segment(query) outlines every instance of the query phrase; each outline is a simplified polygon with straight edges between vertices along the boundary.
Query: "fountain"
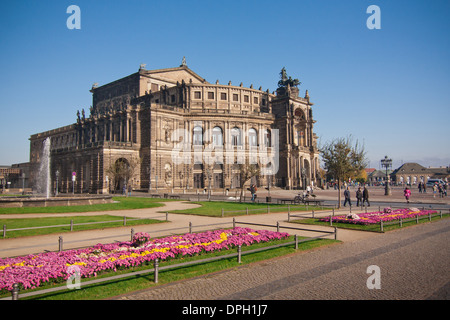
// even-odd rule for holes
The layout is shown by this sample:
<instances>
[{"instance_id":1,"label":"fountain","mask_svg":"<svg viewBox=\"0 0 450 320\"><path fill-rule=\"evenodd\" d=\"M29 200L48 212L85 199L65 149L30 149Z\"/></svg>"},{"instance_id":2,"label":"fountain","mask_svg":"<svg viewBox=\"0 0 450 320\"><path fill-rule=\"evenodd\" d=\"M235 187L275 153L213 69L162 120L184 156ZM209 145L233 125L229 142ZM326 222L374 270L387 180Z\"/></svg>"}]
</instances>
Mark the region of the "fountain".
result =
<instances>
[{"instance_id":1,"label":"fountain","mask_svg":"<svg viewBox=\"0 0 450 320\"><path fill-rule=\"evenodd\" d=\"M50 163L51 141L50 136L43 141L43 149L42 154L40 160L40 164L37 176L36 185L37 194L41 195L49 199L51 191L51 178Z\"/></svg>"},{"instance_id":2,"label":"fountain","mask_svg":"<svg viewBox=\"0 0 450 320\"><path fill-rule=\"evenodd\" d=\"M52 192L51 165L51 140L49 136L43 142L43 147L38 172L37 172L35 185L36 189L36 193L31 197L0 197L0 207L37 207L60 206L88 205L93 204L112 203L113 201L111 195L92 195L88 194L70 195L57 194L59 196L51 196Z\"/></svg>"}]
</instances>

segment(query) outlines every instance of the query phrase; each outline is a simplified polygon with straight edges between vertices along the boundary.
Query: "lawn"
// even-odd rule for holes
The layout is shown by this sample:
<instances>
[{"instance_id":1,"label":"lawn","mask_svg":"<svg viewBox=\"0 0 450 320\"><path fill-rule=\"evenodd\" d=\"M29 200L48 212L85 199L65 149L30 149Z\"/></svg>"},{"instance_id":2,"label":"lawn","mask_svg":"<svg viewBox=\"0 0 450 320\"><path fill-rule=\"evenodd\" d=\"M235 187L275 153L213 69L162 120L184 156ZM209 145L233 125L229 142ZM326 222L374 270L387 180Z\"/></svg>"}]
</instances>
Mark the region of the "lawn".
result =
<instances>
[{"instance_id":1,"label":"lawn","mask_svg":"<svg viewBox=\"0 0 450 320\"><path fill-rule=\"evenodd\" d=\"M152 198L138 197L113 197L114 202L112 203L87 205L69 206L39 207L4 208L0 208L0 214L9 214L42 213L66 213L87 212L91 212L115 210L124 210L148 208L160 207L163 206L162 202L169 201L174 201L167 199Z\"/></svg>"},{"instance_id":2,"label":"lawn","mask_svg":"<svg viewBox=\"0 0 450 320\"><path fill-rule=\"evenodd\" d=\"M207 201L203 202L191 202L202 206L198 208L168 211L171 213L176 213L197 215L206 216L218 217L222 216L222 208L224 212L224 216L238 216L247 214L247 208L249 215L256 214L263 214L268 213L268 208L270 213L277 212L288 212L288 206L285 204L271 204L249 203L230 202L212 201ZM292 212L303 211L318 210L322 207L308 206L308 208L304 205L290 205L290 211Z\"/></svg>"},{"instance_id":3,"label":"lawn","mask_svg":"<svg viewBox=\"0 0 450 320\"><path fill-rule=\"evenodd\" d=\"M77 231L118 227L124 226L123 217L108 215L96 215L94 216L81 216L59 217L30 218L8 219L0 219L0 226L2 229L5 224L7 229L15 229L46 226L67 225L65 226L46 228L42 228L27 230L7 231L6 238L12 238L66 232L70 232L70 224L73 219L73 224L96 222L97 224L81 225L80 226L74 225L73 227L73 231ZM128 226L165 222L160 220L148 219L141 219L132 221L133 217L127 217L126 224ZM97 223L104 221L116 221L118 222L102 223Z\"/></svg>"}]
</instances>

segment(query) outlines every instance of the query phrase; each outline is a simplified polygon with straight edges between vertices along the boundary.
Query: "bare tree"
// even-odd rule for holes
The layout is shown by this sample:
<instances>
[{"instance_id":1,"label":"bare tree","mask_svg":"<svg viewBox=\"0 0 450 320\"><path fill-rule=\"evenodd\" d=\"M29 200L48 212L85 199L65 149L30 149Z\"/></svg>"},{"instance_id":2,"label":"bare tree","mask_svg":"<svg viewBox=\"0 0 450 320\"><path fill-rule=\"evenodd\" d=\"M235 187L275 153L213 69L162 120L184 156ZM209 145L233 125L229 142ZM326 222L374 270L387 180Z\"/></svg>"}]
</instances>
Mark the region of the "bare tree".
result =
<instances>
[{"instance_id":1,"label":"bare tree","mask_svg":"<svg viewBox=\"0 0 450 320\"><path fill-rule=\"evenodd\" d=\"M111 164L111 166L107 168L105 172L110 178L113 186L116 191L120 184L120 181L123 181L125 186L129 186L130 180L135 177L137 173L137 169L141 163L143 159L130 157L132 158L130 160L122 158L118 159L118 160ZM128 192L126 192L126 193L128 197Z\"/></svg>"},{"instance_id":2,"label":"bare tree","mask_svg":"<svg viewBox=\"0 0 450 320\"><path fill-rule=\"evenodd\" d=\"M257 164L249 164L247 159L247 162L244 164L238 164L239 168L239 173L240 179L239 181L241 193L240 191L240 202L242 202L244 195L244 187L246 182L252 178L252 177L257 176L260 174L260 170Z\"/></svg>"},{"instance_id":3,"label":"bare tree","mask_svg":"<svg viewBox=\"0 0 450 320\"><path fill-rule=\"evenodd\" d=\"M341 183L350 177L356 174L367 166L367 164L364 147L359 145L358 140L353 147L352 137L350 136L346 138L338 138L331 141L319 148L324 164L324 168L330 176L331 175L338 183L338 208L341 208L341 190L340 192Z\"/></svg>"}]
</instances>

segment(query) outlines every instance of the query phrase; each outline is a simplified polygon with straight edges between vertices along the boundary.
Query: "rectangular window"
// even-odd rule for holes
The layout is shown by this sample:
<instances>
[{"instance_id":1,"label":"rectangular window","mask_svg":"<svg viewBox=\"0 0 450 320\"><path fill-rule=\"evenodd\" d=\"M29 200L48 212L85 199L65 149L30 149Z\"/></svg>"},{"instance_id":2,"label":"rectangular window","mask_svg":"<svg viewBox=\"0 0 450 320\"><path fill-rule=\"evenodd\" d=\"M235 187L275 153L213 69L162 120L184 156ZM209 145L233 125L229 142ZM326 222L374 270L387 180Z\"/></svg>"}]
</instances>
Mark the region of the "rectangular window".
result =
<instances>
[{"instance_id":1,"label":"rectangular window","mask_svg":"<svg viewBox=\"0 0 450 320\"><path fill-rule=\"evenodd\" d=\"M159 90L158 84L156 84L152 83L151 86L151 91L155 92Z\"/></svg>"},{"instance_id":2,"label":"rectangular window","mask_svg":"<svg viewBox=\"0 0 450 320\"><path fill-rule=\"evenodd\" d=\"M221 100L227 100L227 94L225 93L221 93Z\"/></svg>"},{"instance_id":3,"label":"rectangular window","mask_svg":"<svg viewBox=\"0 0 450 320\"><path fill-rule=\"evenodd\" d=\"M174 103L175 101L175 97L176 99L175 95L171 95L171 103Z\"/></svg>"},{"instance_id":4,"label":"rectangular window","mask_svg":"<svg viewBox=\"0 0 450 320\"><path fill-rule=\"evenodd\" d=\"M239 98L238 94L233 94L233 101L239 101L239 99L237 98Z\"/></svg>"},{"instance_id":5,"label":"rectangular window","mask_svg":"<svg viewBox=\"0 0 450 320\"><path fill-rule=\"evenodd\" d=\"M258 104L258 97L254 97L254 104Z\"/></svg>"},{"instance_id":6,"label":"rectangular window","mask_svg":"<svg viewBox=\"0 0 450 320\"><path fill-rule=\"evenodd\" d=\"M248 103L249 101L249 96L248 95L244 95L244 102Z\"/></svg>"},{"instance_id":7,"label":"rectangular window","mask_svg":"<svg viewBox=\"0 0 450 320\"><path fill-rule=\"evenodd\" d=\"M208 99L213 100L214 98L214 92L208 92Z\"/></svg>"},{"instance_id":8,"label":"rectangular window","mask_svg":"<svg viewBox=\"0 0 450 320\"><path fill-rule=\"evenodd\" d=\"M262 101L262 105L265 106L266 104L266 99L263 98Z\"/></svg>"},{"instance_id":9,"label":"rectangular window","mask_svg":"<svg viewBox=\"0 0 450 320\"><path fill-rule=\"evenodd\" d=\"M201 99L201 92L199 91L195 91L194 94L194 98L197 99Z\"/></svg>"}]
</instances>

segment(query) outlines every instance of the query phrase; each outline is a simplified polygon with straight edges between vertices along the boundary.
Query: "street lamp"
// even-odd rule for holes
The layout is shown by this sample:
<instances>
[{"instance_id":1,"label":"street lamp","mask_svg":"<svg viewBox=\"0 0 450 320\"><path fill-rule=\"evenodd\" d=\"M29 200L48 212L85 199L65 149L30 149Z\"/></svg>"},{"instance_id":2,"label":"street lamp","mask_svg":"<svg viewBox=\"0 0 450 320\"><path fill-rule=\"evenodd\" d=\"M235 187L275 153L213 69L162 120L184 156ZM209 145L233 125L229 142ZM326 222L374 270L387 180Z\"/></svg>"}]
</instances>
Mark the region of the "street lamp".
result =
<instances>
[{"instance_id":1,"label":"street lamp","mask_svg":"<svg viewBox=\"0 0 450 320\"><path fill-rule=\"evenodd\" d=\"M381 166L386 168L386 178L385 191L385 195L390 195L391 193L389 185L389 181L388 170L391 166L392 168L392 159L391 159L386 156L385 157L385 158L381 160Z\"/></svg>"},{"instance_id":2,"label":"street lamp","mask_svg":"<svg viewBox=\"0 0 450 320\"><path fill-rule=\"evenodd\" d=\"M58 196L58 188L59 176L60 174L58 170L57 170L55 174L56 174L56 187L55 196Z\"/></svg>"}]
</instances>

